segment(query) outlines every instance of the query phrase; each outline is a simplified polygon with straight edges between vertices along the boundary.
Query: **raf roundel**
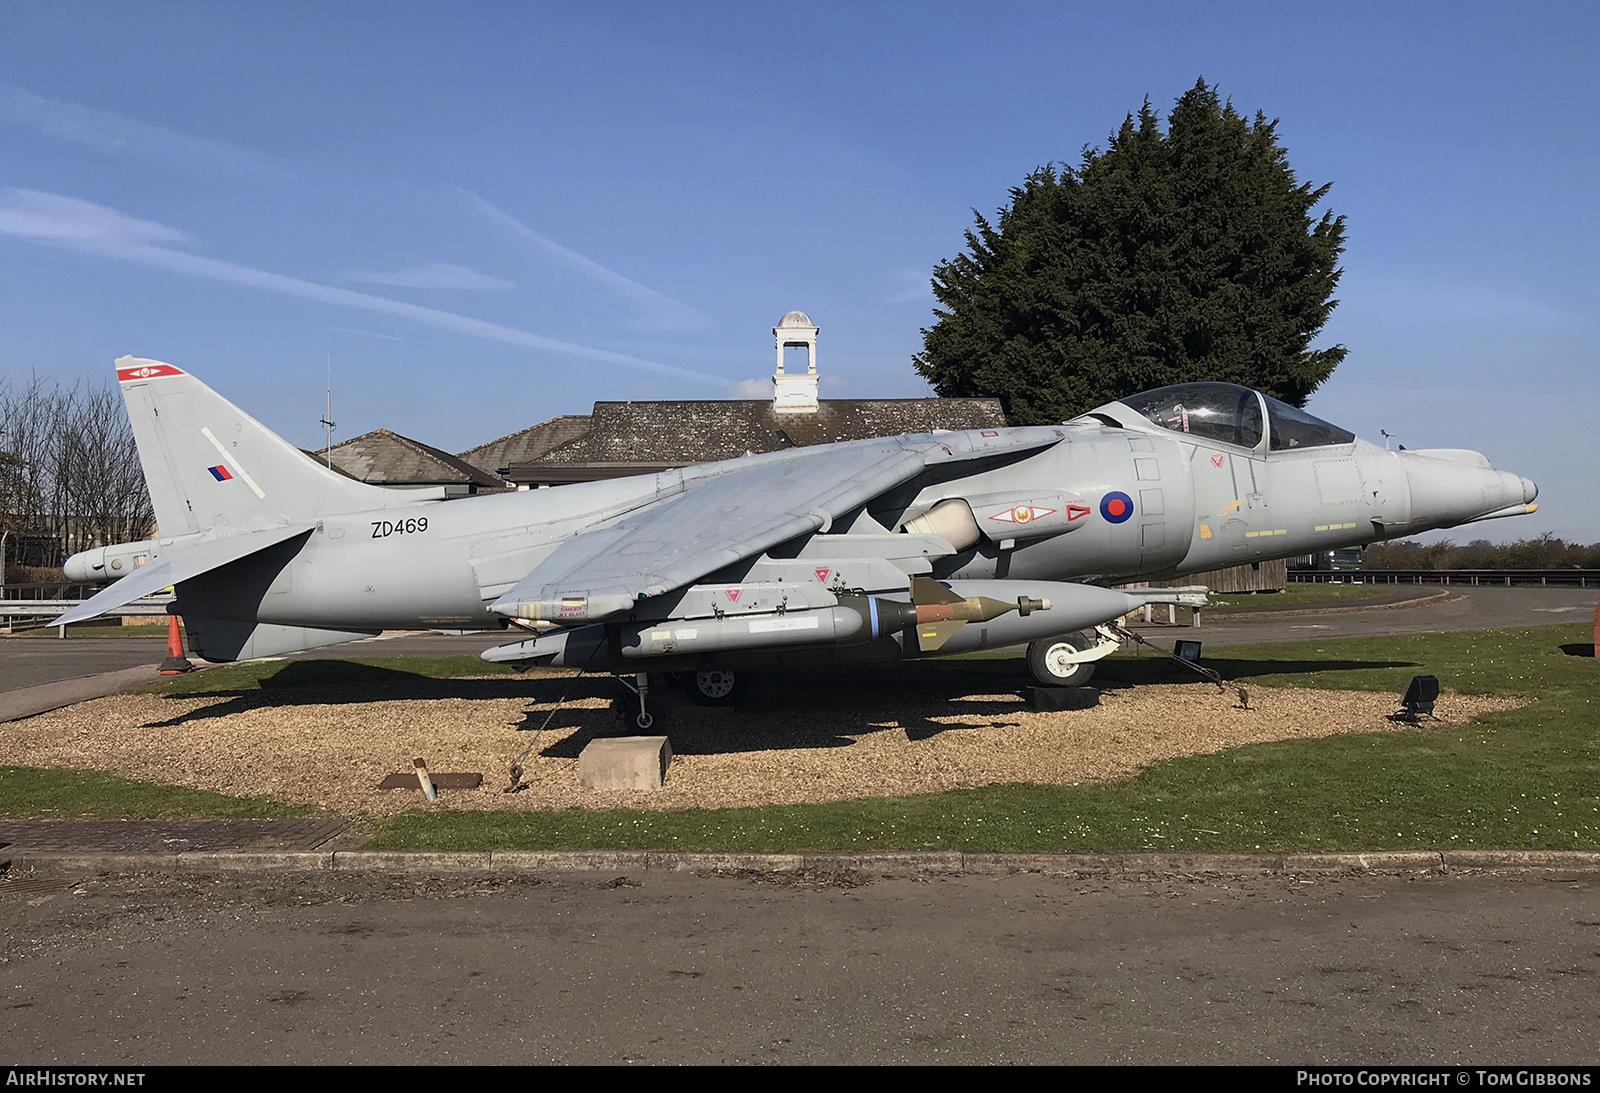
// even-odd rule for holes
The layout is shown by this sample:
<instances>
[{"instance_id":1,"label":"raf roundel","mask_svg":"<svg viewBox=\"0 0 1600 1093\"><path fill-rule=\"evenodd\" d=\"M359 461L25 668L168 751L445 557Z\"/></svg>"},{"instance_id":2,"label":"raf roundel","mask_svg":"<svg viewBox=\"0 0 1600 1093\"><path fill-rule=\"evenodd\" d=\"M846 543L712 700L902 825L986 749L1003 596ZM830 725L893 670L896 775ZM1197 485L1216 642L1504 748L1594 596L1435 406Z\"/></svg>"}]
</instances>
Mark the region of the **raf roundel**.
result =
<instances>
[{"instance_id":1,"label":"raf roundel","mask_svg":"<svg viewBox=\"0 0 1600 1093\"><path fill-rule=\"evenodd\" d=\"M1133 504L1129 494L1119 491L1111 491L1102 498L1099 506L1101 515L1110 523L1118 524L1124 522L1130 518L1133 512Z\"/></svg>"}]
</instances>

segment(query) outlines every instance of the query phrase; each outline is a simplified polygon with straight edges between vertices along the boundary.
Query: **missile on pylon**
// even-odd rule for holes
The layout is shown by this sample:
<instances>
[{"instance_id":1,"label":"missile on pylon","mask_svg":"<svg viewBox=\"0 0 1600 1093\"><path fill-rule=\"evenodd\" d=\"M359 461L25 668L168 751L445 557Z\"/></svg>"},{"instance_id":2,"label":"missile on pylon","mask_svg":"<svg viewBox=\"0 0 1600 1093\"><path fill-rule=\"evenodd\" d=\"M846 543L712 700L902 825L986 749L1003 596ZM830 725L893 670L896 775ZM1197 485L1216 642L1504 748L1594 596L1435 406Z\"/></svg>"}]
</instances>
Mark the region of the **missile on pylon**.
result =
<instances>
[{"instance_id":1,"label":"missile on pylon","mask_svg":"<svg viewBox=\"0 0 1600 1093\"><path fill-rule=\"evenodd\" d=\"M911 580L912 599L915 606L915 623L919 649L924 653L939 649L968 622L986 622L1014 611L1025 618L1035 611L1048 611L1051 607L1051 600L1019 596L1014 603L985 596L963 597L938 581L922 576Z\"/></svg>"}]
</instances>

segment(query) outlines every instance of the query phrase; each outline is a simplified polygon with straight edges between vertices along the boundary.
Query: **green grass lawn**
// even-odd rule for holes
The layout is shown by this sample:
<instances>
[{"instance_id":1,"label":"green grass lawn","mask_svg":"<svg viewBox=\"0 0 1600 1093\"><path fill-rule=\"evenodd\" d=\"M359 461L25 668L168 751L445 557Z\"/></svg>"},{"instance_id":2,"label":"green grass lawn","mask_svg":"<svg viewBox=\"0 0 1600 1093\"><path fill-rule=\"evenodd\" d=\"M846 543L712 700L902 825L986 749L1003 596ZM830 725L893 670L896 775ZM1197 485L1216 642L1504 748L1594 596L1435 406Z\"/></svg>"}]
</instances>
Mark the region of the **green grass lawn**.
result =
<instances>
[{"instance_id":1,"label":"green grass lawn","mask_svg":"<svg viewBox=\"0 0 1600 1093\"><path fill-rule=\"evenodd\" d=\"M1258 685L1366 689L1399 693L1413 674L1436 674L1448 690L1531 696L1532 705L1479 719L1469 726L1267 743L1160 763L1131 779L1116 784L1073 786L1005 785L911 797L775 807L661 812L632 810L494 813L415 809L379 822L372 847L388 849L666 849L714 851L840 851L954 849L975 852L1285 851L1476 848L1600 849L1600 660L1570 654L1590 641L1588 626L1568 625L1515 630L1319 641L1224 649L1207 662L1229 678ZM1100 680L1118 685L1172 680L1179 670L1163 657L1120 655L1102 664Z\"/></svg>"},{"instance_id":2,"label":"green grass lawn","mask_svg":"<svg viewBox=\"0 0 1600 1093\"><path fill-rule=\"evenodd\" d=\"M1295 583L1278 592L1232 593L1214 593L1209 598L1209 607L1270 607L1294 604L1323 605L1336 605L1342 603L1354 603L1409 586L1374 584ZM1423 589L1424 594L1438 589Z\"/></svg>"},{"instance_id":3,"label":"green grass lawn","mask_svg":"<svg viewBox=\"0 0 1600 1093\"><path fill-rule=\"evenodd\" d=\"M240 798L204 790L147 783L95 771L0 766L0 815L42 817L116 816L133 818L222 817L276 818L311 815L315 810L262 797Z\"/></svg>"},{"instance_id":4,"label":"green grass lawn","mask_svg":"<svg viewBox=\"0 0 1600 1093\"><path fill-rule=\"evenodd\" d=\"M1479 848L1600 849L1600 661L1576 653L1592 648L1590 627L1570 624L1526 629L1327 640L1220 649L1206 663L1245 685L1365 689L1398 694L1413 674L1437 674L1446 690L1529 696L1530 706L1486 716L1467 726L1248 745L1217 754L1165 761L1122 783L1076 786L1004 785L904 798L738 809L564 811L501 813L418 808L378 822L373 849L661 849L723 851L850 851L942 849L1013 852L1246 851ZM142 784L99 774L0 768L0 814L288 815L290 806ZM472 657L257 662L171 679L148 688L172 693L408 679L505 671ZM1097 681L1115 687L1187 678L1168 659L1147 654L1119 654L1102 664ZM884 672L967 672L1016 682L1021 668L1013 659L928 661Z\"/></svg>"}]
</instances>

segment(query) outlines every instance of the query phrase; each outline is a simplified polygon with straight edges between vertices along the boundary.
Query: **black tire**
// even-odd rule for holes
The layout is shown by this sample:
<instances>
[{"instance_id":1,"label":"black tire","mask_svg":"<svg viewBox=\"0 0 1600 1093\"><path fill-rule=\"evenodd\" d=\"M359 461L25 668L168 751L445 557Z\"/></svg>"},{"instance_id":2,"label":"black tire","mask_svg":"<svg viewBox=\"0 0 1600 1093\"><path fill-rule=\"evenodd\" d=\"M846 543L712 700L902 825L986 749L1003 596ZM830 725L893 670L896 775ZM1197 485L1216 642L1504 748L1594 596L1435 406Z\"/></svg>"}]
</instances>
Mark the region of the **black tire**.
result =
<instances>
[{"instance_id":1,"label":"black tire","mask_svg":"<svg viewBox=\"0 0 1600 1093\"><path fill-rule=\"evenodd\" d=\"M1078 664L1061 664L1057 658L1063 653L1079 652L1091 648L1096 642L1088 632L1075 632L1053 638L1036 640L1028 645L1027 662L1030 673L1036 682L1046 687L1081 687L1093 677L1096 666L1094 662Z\"/></svg>"},{"instance_id":2,"label":"black tire","mask_svg":"<svg viewBox=\"0 0 1600 1093\"><path fill-rule=\"evenodd\" d=\"M716 707L735 705L743 695L747 679L747 673L718 669L684 672L683 686L688 697L696 705Z\"/></svg>"},{"instance_id":3,"label":"black tire","mask_svg":"<svg viewBox=\"0 0 1600 1093\"><path fill-rule=\"evenodd\" d=\"M622 735L661 735L665 733L668 719L666 707L654 697L646 697L643 719L641 715L638 696L630 693L614 699L612 703L612 712L620 723Z\"/></svg>"}]
</instances>

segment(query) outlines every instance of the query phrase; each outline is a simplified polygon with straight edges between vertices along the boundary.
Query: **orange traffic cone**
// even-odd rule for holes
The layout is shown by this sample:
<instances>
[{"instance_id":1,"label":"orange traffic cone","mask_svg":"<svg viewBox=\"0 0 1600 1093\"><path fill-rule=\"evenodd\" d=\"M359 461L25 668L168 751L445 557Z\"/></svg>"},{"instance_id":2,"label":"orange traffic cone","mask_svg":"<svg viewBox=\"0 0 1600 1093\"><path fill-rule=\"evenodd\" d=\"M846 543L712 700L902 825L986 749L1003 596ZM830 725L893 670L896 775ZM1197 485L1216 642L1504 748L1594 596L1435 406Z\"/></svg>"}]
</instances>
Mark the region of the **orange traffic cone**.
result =
<instances>
[{"instance_id":1,"label":"orange traffic cone","mask_svg":"<svg viewBox=\"0 0 1600 1093\"><path fill-rule=\"evenodd\" d=\"M186 659L179 627L179 621L177 615L169 615L169 628L166 659L162 662L159 671L162 675L187 673L193 669L192 663Z\"/></svg>"}]
</instances>

